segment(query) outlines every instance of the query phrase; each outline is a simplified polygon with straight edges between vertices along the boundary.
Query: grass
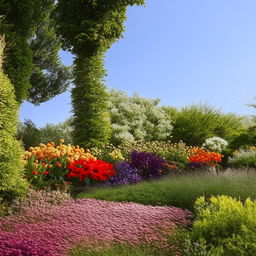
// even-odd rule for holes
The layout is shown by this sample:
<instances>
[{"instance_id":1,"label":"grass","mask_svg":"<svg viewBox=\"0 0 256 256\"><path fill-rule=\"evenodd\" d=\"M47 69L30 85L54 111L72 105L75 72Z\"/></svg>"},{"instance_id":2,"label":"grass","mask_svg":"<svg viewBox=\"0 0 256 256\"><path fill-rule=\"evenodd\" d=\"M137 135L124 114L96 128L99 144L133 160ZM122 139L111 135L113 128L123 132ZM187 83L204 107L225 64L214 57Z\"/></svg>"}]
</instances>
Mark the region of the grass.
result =
<instances>
[{"instance_id":1,"label":"grass","mask_svg":"<svg viewBox=\"0 0 256 256\"><path fill-rule=\"evenodd\" d=\"M77 195L78 198L92 198L113 201L126 201L144 204L174 206L193 211L193 205L197 197L202 196L209 197L215 195L227 195L239 198L243 200L248 197L256 200L256 175L251 174L245 175L226 177L221 175L217 176L207 175L166 177L165 179L147 182L144 182L133 185L116 187L99 188L86 191Z\"/></svg>"},{"instance_id":2,"label":"grass","mask_svg":"<svg viewBox=\"0 0 256 256\"><path fill-rule=\"evenodd\" d=\"M77 246L69 252L69 256L161 256L159 255L168 256L166 255L171 256L174 254L169 250L171 249L152 248L148 246L138 245L120 244L116 243L109 246L101 247L101 249L90 248L79 245Z\"/></svg>"}]
</instances>

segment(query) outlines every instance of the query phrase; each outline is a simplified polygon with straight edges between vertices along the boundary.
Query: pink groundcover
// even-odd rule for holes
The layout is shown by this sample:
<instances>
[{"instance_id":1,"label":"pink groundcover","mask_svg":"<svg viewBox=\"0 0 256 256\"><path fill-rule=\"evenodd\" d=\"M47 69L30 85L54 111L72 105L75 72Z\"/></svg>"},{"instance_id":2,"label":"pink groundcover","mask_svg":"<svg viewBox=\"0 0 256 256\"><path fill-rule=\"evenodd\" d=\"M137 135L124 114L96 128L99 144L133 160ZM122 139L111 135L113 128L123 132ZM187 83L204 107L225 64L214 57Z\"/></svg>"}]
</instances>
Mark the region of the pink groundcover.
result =
<instances>
[{"instance_id":1,"label":"pink groundcover","mask_svg":"<svg viewBox=\"0 0 256 256\"><path fill-rule=\"evenodd\" d=\"M92 199L67 200L63 205L52 205L46 204L41 207L33 207L27 208L25 212L21 214L14 214L6 218L0 218L0 256L58 256L67 255L68 250L72 248L78 243L82 243L87 240L96 239L97 241L118 242L125 242L136 243L142 240L150 242L162 239L164 230L170 230L178 225L186 225L189 221L190 212L174 207L157 207L149 206L133 203L126 203L110 202Z\"/></svg>"}]
</instances>

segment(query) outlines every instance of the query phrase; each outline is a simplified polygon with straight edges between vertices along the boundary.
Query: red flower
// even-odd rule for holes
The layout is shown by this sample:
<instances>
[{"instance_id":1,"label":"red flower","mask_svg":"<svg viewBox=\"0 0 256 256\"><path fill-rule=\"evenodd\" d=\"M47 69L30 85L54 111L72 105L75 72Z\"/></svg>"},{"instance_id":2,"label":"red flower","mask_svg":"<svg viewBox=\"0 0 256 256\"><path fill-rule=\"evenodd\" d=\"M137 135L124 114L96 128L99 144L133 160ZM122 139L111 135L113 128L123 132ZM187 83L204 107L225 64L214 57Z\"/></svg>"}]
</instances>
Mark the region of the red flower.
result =
<instances>
[{"instance_id":1,"label":"red flower","mask_svg":"<svg viewBox=\"0 0 256 256\"><path fill-rule=\"evenodd\" d=\"M42 173L45 175L49 174L49 171L46 171Z\"/></svg>"},{"instance_id":2,"label":"red flower","mask_svg":"<svg viewBox=\"0 0 256 256\"><path fill-rule=\"evenodd\" d=\"M111 177L115 175L114 166L101 160L95 160L91 158L92 159L78 159L78 160L71 163L66 167L71 170L68 174L68 178L70 179L74 177L79 178L80 181L82 181L86 178L88 178L96 180L105 181L106 179Z\"/></svg>"},{"instance_id":3,"label":"red flower","mask_svg":"<svg viewBox=\"0 0 256 256\"><path fill-rule=\"evenodd\" d=\"M38 173L35 169L33 172L34 175L38 175Z\"/></svg>"}]
</instances>

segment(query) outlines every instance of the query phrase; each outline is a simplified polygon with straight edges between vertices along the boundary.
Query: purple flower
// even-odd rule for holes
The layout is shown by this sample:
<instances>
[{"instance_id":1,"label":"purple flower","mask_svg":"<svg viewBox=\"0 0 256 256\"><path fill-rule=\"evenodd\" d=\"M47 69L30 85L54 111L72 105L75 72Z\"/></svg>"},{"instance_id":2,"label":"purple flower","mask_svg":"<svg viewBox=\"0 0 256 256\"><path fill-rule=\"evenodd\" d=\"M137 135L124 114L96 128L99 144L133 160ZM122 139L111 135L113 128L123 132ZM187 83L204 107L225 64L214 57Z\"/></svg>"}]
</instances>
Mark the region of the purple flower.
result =
<instances>
[{"instance_id":1,"label":"purple flower","mask_svg":"<svg viewBox=\"0 0 256 256\"><path fill-rule=\"evenodd\" d=\"M162 170L164 166L164 160L160 157L153 153L139 152L138 152L134 150L134 151L131 152L131 160L130 164L135 168L141 171L141 175L146 178L157 177L161 176L162 174Z\"/></svg>"},{"instance_id":2,"label":"purple flower","mask_svg":"<svg viewBox=\"0 0 256 256\"><path fill-rule=\"evenodd\" d=\"M141 176L138 173L137 169L133 167L127 162L120 162L122 163L118 163L115 165L116 175L110 179L109 179L107 183L110 184L120 185L136 183L140 181L141 180Z\"/></svg>"}]
</instances>

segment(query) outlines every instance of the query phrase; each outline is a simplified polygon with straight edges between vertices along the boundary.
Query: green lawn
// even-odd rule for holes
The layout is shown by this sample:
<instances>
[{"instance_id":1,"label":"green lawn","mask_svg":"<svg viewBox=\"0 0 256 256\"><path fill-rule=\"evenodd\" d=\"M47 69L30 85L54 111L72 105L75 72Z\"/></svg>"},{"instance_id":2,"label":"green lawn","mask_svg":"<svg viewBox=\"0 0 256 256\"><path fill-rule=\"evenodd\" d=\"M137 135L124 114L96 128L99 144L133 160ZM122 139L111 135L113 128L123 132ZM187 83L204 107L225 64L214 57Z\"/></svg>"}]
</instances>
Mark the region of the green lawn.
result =
<instances>
[{"instance_id":1,"label":"green lawn","mask_svg":"<svg viewBox=\"0 0 256 256\"><path fill-rule=\"evenodd\" d=\"M210 197L212 195L228 195L240 198L242 200L248 197L256 200L256 174L245 175L229 177L206 175L176 176L169 177L159 180L139 183L134 185L116 187L100 188L94 189L78 194L77 198L92 198L113 201L124 201L135 202L143 204L175 206L185 209L193 210L193 205L197 197L205 195L204 196Z\"/></svg>"}]
</instances>

